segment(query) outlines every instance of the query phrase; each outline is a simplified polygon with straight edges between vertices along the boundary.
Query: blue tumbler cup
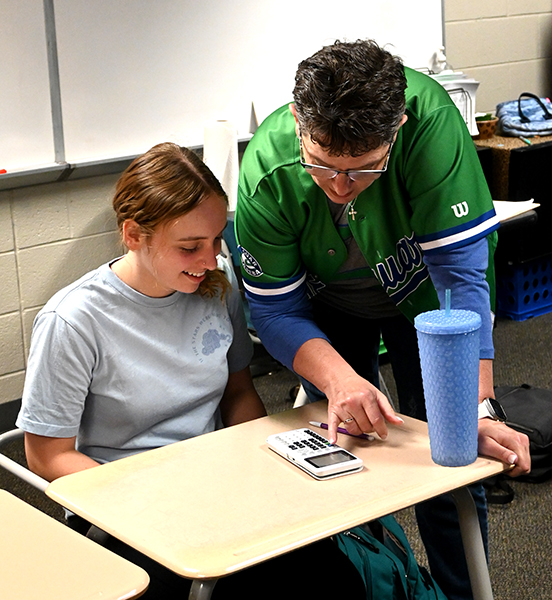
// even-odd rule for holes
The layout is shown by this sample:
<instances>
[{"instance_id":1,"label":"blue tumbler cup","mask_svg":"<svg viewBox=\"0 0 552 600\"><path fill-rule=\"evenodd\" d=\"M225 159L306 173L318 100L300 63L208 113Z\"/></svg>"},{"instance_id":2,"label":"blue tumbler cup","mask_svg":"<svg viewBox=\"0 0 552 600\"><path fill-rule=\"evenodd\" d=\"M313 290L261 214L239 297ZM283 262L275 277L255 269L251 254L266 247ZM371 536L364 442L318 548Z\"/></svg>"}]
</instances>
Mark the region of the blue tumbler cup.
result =
<instances>
[{"instance_id":1,"label":"blue tumbler cup","mask_svg":"<svg viewBox=\"0 0 552 600\"><path fill-rule=\"evenodd\" d=\"M414 322L417 333L428 422L431 454L434 463L445 466L463 466L474 462L477 456L479 366L479 332L481 324L481 316L473 311L448 309L436 310L423 313L417 316Z\"/></svg>"}]
</instances>

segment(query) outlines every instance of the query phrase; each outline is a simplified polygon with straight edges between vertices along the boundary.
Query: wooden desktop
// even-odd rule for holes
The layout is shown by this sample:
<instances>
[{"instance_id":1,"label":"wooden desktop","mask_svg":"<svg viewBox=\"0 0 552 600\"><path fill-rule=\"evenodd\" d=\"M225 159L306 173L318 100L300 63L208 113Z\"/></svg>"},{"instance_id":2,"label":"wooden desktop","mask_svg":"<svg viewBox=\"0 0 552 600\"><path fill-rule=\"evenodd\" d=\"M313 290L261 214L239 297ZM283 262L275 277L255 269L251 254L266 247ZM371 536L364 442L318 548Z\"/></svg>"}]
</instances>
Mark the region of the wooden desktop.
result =
<instances>
[{"instance_id":1,"label":"wooden desktop","mask_svg":"<svg viewBox=\"0 0 552 600\"><path fill-rule=\"evenodd\" d=\"M4 490L0 490L0 597L4 600L28 600L36 598L43 600L128 600L139 597L148 588L149 578L145 571L86 538Z\"/></svg>"}]
</instances>

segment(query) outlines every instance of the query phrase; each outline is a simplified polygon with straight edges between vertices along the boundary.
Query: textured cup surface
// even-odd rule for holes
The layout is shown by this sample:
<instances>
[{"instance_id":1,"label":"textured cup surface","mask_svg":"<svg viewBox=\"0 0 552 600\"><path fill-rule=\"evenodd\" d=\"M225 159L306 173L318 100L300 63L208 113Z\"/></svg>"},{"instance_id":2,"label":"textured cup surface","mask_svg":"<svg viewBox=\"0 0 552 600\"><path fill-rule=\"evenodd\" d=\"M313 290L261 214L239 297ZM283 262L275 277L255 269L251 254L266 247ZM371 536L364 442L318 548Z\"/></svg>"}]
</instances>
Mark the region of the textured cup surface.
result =
<instances>
[{"instance_id":1,"label":"textured cup surface","mask_svg":"<svg viewBox=\"0 0 552 600\"><path fill-rule=\"evenodd\" d=\"M476 312L461 310L450 310L448 316L444 310L421 313L415 318L420 356L432 459L438 464L445 466L463 466L474 462L477 456L477 438L479 366L479 331L481 324L481 317Z\"/></svg>"}]
</instances>

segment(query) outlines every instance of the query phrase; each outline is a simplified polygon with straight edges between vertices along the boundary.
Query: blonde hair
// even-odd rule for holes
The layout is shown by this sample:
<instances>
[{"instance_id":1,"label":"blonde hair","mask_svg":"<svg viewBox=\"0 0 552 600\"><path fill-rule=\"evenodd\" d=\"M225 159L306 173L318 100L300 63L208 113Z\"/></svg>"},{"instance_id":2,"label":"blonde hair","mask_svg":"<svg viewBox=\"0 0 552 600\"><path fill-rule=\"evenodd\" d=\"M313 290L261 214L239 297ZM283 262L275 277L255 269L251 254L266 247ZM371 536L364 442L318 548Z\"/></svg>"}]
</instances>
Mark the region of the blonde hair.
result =
<instances>
[{"instance_id":1,"label":"blonde hair","mask_svg":"<svg viewBox=\"0 0 552 600\"><path fill-rule=\"evenodd\" d=\"M155 146L142 155L137 157L123 173L117 182L113 205L117 218L118 229L122 233L124 221L134 220L146 236L150 237L158 227L186 214L201 204L206 198L215 194L227 203L227 196L216 177L194 152L189 149L173 143L162 143ZM219 294L222 299L230 286L223 270L217 269L207 273L197 292L201 295L212 297Z\"/></svg>"}]
</instances>

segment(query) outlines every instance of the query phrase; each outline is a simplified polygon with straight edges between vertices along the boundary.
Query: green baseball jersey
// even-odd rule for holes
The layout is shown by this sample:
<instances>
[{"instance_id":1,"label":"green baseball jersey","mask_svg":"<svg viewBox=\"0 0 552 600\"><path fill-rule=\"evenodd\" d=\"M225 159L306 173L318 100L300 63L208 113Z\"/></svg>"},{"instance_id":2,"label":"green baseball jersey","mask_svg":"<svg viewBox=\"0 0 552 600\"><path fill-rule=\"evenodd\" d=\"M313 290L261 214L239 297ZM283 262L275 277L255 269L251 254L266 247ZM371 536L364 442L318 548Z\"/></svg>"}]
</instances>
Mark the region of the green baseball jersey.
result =
<instances>
[{"instance_id":1,"label":"green baseball jersey","mask_svg":"<svg viewBox=\"0 0 552 600\"><path fill-rule=\"evenodd\" d=\"M357 197L354 207L356 212L354 220L349 216L349 227L372 272L388 295L404 314L412 320L420 312L438 307L438 298L423 257L465 246L487 236L498 227L498 221L473 142L458 110L445 90L428 76L405 67L408 84L406 92L406 122L400 129L391 153L388 170ZM241 255L244 284L254 313L268 309L283 317L300 295L316 293L316 288L333 280L347 256L347 251L331 216L325 194L300 164L299 142L295 130L295 120L288 106L282 106L263 122L248 146L241 164L235 225ZM314 335L311 327L305 336Z\"/></svg>"}]
</instances>

